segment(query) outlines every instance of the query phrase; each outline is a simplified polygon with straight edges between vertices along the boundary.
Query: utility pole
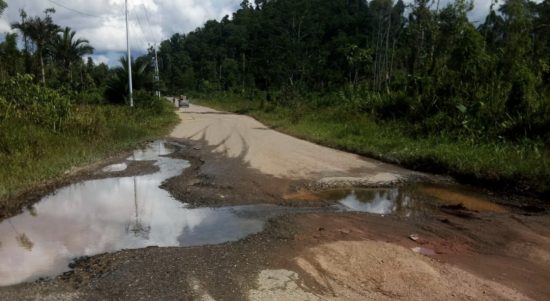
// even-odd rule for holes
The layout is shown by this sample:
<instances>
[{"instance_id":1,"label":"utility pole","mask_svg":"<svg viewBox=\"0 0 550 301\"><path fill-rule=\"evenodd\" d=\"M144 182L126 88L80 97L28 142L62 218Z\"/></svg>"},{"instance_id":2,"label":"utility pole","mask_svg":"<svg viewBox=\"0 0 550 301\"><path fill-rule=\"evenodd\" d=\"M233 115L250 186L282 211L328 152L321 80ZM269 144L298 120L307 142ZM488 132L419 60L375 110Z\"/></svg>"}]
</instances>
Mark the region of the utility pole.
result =
<instances>
[{"instance_id":1,"label":"utility pole","mask_svg":"<svg viewBox=\"0 0 550 301\"><path fill-rule=\"evenodd\" d=\"M155 62L155 78L156 86L157 90L156 93L159 99L161 98L160 85L159 67L158 62L158 57L157 53L156 44L152 47L154 48Z\"/></svg>"},{"instance_id":2,"label":"utility pole","mask_svg":"<svg viewBox=\"0 0 550 301\"><path fill-rule=\"evenodd\" d=\"M128 0L125 0L125 6L126 26L127 50L128 70L128 76L129 80L128 84L129 88L129 92L130 106L132 107L134 106L133 97L132 75L131 61L132 63L131 54L129 41L129 37L128 16Z\"/></svg>"}]
</instances>

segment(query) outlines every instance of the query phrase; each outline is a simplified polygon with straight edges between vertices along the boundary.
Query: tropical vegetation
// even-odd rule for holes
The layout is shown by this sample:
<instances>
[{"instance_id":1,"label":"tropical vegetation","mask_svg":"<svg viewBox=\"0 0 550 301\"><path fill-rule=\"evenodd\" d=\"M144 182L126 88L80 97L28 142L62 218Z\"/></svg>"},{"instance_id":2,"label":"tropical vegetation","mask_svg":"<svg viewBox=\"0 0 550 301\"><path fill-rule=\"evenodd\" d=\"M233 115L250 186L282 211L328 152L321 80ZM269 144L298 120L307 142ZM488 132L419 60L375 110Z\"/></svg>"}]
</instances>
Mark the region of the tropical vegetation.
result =
<instances>
[{"instance_id":1,"label":"tropical vegetation","mask_svg":"<svg viewBox=\"0 0 550 301\"><path fill-rule=\"evenodd\" d=\"M472 180L507 181L510 185L548 192L550 150L550 0L492 0L490 10L484 19L472 19L473 1L455 0L444 6L439 1L423 0L406 1L382 0L274 0L245 0L234 14L218 21L212 20L188 34L176 34L161 44L159 55L161 75L168 91L175 93L193 93L223 107L253 113L267 121L277 119L280 127L307 138L396 162L405 162L412 167L451 173ZM384 148L368 137L380 137L373 130L388 133ZM455 150L434 153L440 142ZM326 134L326 124L331 124L343 130ZM475 149L484 149L494 157L476 153ZM488 168L479 158L488 159L492 162ZM406 151L408 155L393 155Z\"/></svg>"},{"instance_id":2,"label":"tropical vegetation","mask_svg":"<svg viewBox=\"0 0 550 301\"><path fill-rule=\"evenodd\" d=\"M21 20L11 26L16 32L6 34L4 41L0 43L0 167L0 219L19 207L19 203L12 201L26 191L32 190L36 184L60 177L68 169L98 160L131 148L144 141L165 135L167 131L178 120L173 109L165 102L152 95L149 83L152 79L149 56L144 56L135 61L136 69L134 73L137 91L135 95L136 107L132 108L126 105L127 90L126 86L127 76L123 75L127 60L121 60L124 67L110 68L104 64L97 64L89 57L84 61L84 56L92 54L94 49L86 38L77 38L78 34L69 27L62 28L54 22L54 9L47 9L42 16L28 17L25 11L20 12ZM7 6L0 0L0 13Z\"/></svg>"},{"instance_id":3,"label":"tropical vegetation","mask_svg":"<svg viewBox=\"0 0 550 301\"><path fill-rule=\"evenodd\" d=\"M490 11L481 19L474 14L472 1L458 0L442 2L431 0L270 0L244 0L236 12L217 21L213 19L190 33L178 33L161 43L158 55L162 83L155 82L152 72L153 50L131 62L136 96L139 110L153 111L166 117L167 111L146 92L162 88L165 94L189 94L213 106L253 115L279 129L310 140L419 169L451 174L470 182L490 184L547 196L550 190L550 35L550 0L491 0ZM29 86L28 90L47 95L47 101L37 96L28 100L18 94L29 91L1 91L0 99L2 126L25 123L41 128L53 135L63 136L69 130L82 128L72 123L76 115L116 105L115 111L124 114L120 105L128 104L127 61L123 57L119 67L112 68L81 57L94 51L92 45L70 28L62 28L54 22L55 10L47 9L42 16L29 17L24 10L20 12L20 21L12 25L16 32L8 34L0 45L0 80L2 87ZM7 5L0 0L0 14Z\"/></svg>"}]
</instances>

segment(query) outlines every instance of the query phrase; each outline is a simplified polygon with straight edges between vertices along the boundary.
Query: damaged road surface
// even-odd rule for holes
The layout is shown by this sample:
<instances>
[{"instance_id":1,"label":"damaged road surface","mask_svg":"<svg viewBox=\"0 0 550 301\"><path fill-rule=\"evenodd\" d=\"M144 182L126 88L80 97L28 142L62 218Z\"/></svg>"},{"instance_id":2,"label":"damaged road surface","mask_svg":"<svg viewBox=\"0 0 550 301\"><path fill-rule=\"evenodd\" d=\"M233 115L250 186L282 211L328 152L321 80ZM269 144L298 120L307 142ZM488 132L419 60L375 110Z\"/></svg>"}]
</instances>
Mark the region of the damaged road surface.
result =
<instances>
[{"instance_id":1,"label":"damaged road surface","mask_svg":"<svg viewBox=\"0 0 550 301\"><path fill-rule=\"evenodd\" d=\"M0 300L548 300L550 296L550 223L547 205L541 201L515 196L505 196L455 184L452 180L416 172L314 144L279 133L249 117L216 111L192 105L180 114L182 122L165 141L152 142L123 160L100 165L86 177L80 176L71 184L58 189L24 210L0 222Z\"/></svg>"}]
</instances>

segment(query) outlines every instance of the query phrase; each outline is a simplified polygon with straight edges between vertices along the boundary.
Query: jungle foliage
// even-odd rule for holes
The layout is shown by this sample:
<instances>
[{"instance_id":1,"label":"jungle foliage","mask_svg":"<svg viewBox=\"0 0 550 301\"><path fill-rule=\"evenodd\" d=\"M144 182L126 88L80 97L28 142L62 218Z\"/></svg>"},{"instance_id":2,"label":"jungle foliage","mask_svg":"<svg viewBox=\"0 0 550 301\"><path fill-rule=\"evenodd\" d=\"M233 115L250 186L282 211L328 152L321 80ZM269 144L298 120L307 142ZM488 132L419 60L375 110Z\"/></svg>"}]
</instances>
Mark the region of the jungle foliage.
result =
<instances>
[{"instance_id":1,"label":"jungle foliage","mask_svg":"<svg viewBox=\"0 0 550 301\"><path fill-rule=\"evenodd\" d=\"M54 22L55 10L50 8L44 11L43 16L29 17L24 10L20 11L21 20L11 25L15 32L5 34L5 39L0 44L0 81L7 81L19 74L32 74L35 82L39 82L44 86L72 95L72 99L78 103L89 104L109 103L118 104L127 104L128 86L127 57L120 58L120 66L111 68L105 63L95 63L90 56L94 50L87 39L77 37L77 33L69 27L62 28ZM148 91L150 94L156 87L154 83L152 60L153 54L151 48L148 53L132 61L134 90ZM0 2L0 12L2 7Z\"/></svg>"},{"instance_id":2,"label":"jungle foliage","mask_svg":"<svg viewBox=\"0 0 550 301\"><path fill-rule=\"evenodd\" d=\"M257 0L253 3L245 0L234 14L219 21L209 21L189 34L176 34L161 44L159 55L161 74L169 91L197 91L205 93L221 92L239 95L252 101L288 107L307 106L314 108L338 107L346 109L347 114L368 115L379 121L398 121L410 125L404 129L410 137L423 137L445 132L462 139L500 141L518 141L526 139L544 141L548 147L550 138L550 1L515 0L492 1L491 9L485 20L470 20L468 15L473 9L472 1L456 0L445 7L438 7L439 1L415 0L410 5L401 0L332 0Z\"/></svg>"},{"instance_id":3,"label":"jungle foliage","mask_svg":"<svg viewBox=\"0 0 550 301\"><path fill-rule=\"evenodd\" d=\"M105 64L97 64L90 58L82 59L93 52L93 48L86 39L79 38L71 28L62 28L53 22L54 9L47 9L42 16L28 17L25 11L20 11L21 21L11 25L17 32L6 34L4 41L0 43L0 167L0 217L19 203L8 201L25 190L33 189L33 185L61 176L67 170L134 147L141 142L163 136L177 120L172 106L152 95L150 82L153 78L150 65L150 55L143 56L135 60L134 81L138 90L135 94L135 108L125 106L127 91L127 76L124 67L110 68ZM0 15L6 7L5 1L0 0Z\"/></svg>"}]
</instances>

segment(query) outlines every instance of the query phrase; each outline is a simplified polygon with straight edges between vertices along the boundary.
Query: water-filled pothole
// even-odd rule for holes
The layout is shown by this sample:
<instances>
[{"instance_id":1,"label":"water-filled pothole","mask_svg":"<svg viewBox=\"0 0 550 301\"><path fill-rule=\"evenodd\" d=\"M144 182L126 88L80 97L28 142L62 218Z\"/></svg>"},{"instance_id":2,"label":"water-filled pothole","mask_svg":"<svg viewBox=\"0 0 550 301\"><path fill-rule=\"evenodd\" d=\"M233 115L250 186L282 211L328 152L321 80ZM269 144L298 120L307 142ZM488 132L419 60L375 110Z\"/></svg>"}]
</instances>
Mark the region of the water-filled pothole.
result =
<instances>
[{"instance_id":1,"label":"water-filled pothole","mask_svg":"<svg viewBox=\"0 0 550 301\"><path fill-rule=\"evenodd\" d=\"M336 201L342 206L344 211L364 212L381 215L387 215L391 214L409 217L415 215L419 215L431 212L436 209L429 203L427 203L397 188L390 189L358 189L350 191L343 190L341 191L331 191L323 193L324 197L329 200Z\"/></svg>"},{"instance_id":2,"label":"water-filled pothole","mask_svg":"<svg viewBox=\"0 0 550 301\"><path fill-rule=\"evenodd\" d=\"M155 160L160 171L152 174L132 177L93 180L74 184L61 189L43 199L33 207L22 214L4 221L0 225L0 285L4 286L32 280L41 277L54 276L68 270L68 265L74 258L93 255L125 249L143 248L149 246L193 246L220 243L237 240L261 231L267 219L286 210L285 208L268 205L189 209L171 197L168 191L158 188L164 180L179 175L189 164L185 161L164 156L174 151L173 147L162 142L155 142L144 149L136 151L128 160Z\"/></svg>"},{"instance_id":3,"label":"water-filled pothole","mask_svg":"<svg viewBox=\"0 0 550 301\"><path fill-rule=\"evenodd\" d=\"M315 208L293 208L268 205L236 206L232 207L191 209L173 198L168 191L159 188L163 181L178 175L189 165L187 161L166 156L175 151L175 146L162 142L156 142L143 149L135 151L127 161L155 161L159 171L151 174L129 177L111 178L81 182L60 189L20 215L3 221L0 225L0 286L15 284L43 277L55 276L69 270L69 263L75 258L128 249L144 248L149 246L170 247L215 244L239 240L249 235L262 231L267 220L273 217L287 213L319 212L327 209ZM433 186L414 186L413 188L371 189L360 189L352 191L332 191L321 193L318 198L333 201L340 205L328 209L379 214L394 214L407 217L430 214L445 202L454 203L458 201L472 207L500 212L500 208L480 197L470 197L459 192ZM128 166L109 166L108 173Z\"/></svg>"},{"instance_id":4,"label":"water-filled pothole","mask_svg":"<svg viewBox=\"0 0 550 301\"><path fill-rule=\"evenodd\" d=\"M381 215L397 215L405 217L431 215L435 212L439 212L444 208L455 207L471 211L501 213L507 212L506 208L490 200L484 196L475 192L462 190L458 187L423 183L421 184L412 184L408 186L383 189L379 188L371 189L337 190L327 191L319 193L318 198L335 202L341 206L344 211L364 212Z\"/></svg>"}]
</instances>

